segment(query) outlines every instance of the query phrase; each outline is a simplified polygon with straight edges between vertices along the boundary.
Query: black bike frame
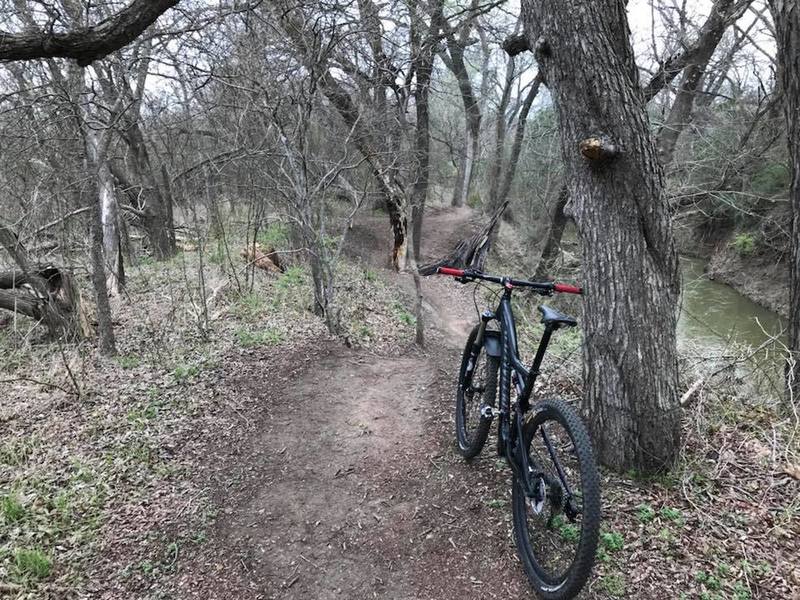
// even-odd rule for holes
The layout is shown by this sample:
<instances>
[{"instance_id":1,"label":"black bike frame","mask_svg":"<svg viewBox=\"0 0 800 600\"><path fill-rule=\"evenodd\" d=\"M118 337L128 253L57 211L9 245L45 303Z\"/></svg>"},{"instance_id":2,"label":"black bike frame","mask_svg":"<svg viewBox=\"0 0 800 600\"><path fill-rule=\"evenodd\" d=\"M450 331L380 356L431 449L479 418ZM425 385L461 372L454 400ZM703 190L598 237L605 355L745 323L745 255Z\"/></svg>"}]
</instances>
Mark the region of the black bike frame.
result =
<instances>
[{"instance_id":1,"label":"black bike frame","mask_svg":"<svg viewBox=\"0 0 800 600\"><path fill-rule=\"evenodd\" d=\"M545 323L545 329L530 368L526 368L519 357L516 327L511 302L511 297L514 286L509 282L505 282L503 295L495 312L483 312L480 327L475 343L477 349L482 345L488 323L494 320L498 321L500 328L500 386L498 434L501 446L512 468L523 483L527 495L532 496L534 491L530 489L529 465L527 453L522 448L522 444L514 443L523 439L522 428L525 414L530 410L530 397L553 332L559 327L556 323ZM512 416L510 411L511 403L510 393L511 383L515 385L518 398L516 413Z\"/></svg>"},{"instance_id":2,"label":"black bike frame","mask_svg":"<svg viewBox=\"0 0 800 600\"><path fill-rule=\"evenodd\" d=\"M531 473L527 450L524 446L523 424L525 415L530 409L530 398L553 332L561 326L559 322L545 321L545 328L530 369L526 368L519 356L516 327L511 302L512 291L516 287L525 287L545 295L557 292L581 294L582 288L567 284L534 282L484 274L476 270L440 267L436 270L439 274L453 276L463 283L481 280L503 285L504 292L495 312L487 311L482 314L480 326L471 351L470 371L484 343L487 324L496 319L500 325L500 390L498 436L498 448L505 457L523 486L526 496L533 498L537 496L531 481ZM553 461L569 503L573 497L565 476L545 429L540 429L543 440ZM511 405L510 390L512 382L516 388L518 400L513 416L510 409ZM472 373L466 375L471 379Z\"/></svg>"}]
</instances>

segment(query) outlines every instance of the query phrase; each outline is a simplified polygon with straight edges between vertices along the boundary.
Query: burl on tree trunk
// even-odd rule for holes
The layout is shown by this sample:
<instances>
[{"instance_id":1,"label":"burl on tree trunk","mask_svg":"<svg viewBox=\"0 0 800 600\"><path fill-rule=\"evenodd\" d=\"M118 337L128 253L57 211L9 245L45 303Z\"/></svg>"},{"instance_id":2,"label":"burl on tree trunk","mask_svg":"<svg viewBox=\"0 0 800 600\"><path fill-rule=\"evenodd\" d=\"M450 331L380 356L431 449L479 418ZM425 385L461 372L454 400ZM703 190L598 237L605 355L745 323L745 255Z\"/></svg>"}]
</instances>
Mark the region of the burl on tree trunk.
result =
<instances>
[{"instance_id":1,"label":"burl on tree trunk","mask_svg":"<svg viewBox=\"0 0 800 600\"><path fill-rule=\"evenodd\" d=\"M522 0L523 19L529 47L533 48L559 115L561 140L570 200L568 207L582 240L584 279L584 404L596 449L602 462L617 469L651 473L670 467L678 454L680 438L680 410L677 391L676 304L679 288L678 264L659 161L652 138L629 37L625 2L621 0L564 0L560 2Z\"/></svg>"}]
</instances>

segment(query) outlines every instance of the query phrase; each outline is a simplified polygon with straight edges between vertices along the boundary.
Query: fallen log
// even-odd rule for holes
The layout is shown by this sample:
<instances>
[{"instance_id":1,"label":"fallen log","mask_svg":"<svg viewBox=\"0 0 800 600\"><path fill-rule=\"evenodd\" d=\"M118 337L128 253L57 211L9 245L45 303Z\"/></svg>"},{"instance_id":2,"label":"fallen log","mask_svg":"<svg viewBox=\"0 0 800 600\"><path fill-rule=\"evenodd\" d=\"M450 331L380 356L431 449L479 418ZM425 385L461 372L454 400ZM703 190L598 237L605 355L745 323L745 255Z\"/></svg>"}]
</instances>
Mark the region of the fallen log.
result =
<instances>
[{"instance_id":1,"label":"fallen log","mask_svg":"<svg viewBox=\"0 0 800 600\"><path fill-rule=\"evenodd\" d=\"M264 252L258 243L243 249L239 254L248 261L248 264L252 264L256 267L267 271L284 273L286 269L277 251L272 247L267 248Z\"/></svg>"},{"instance_id":2,"label":"fallen log","mask_svg":"<svg viewBox=\"0 0 800 600\"><path fill-rule=\"evenodd\" d=\"M507 199L495 212L485 227L469 237L459 241L451 253L440 259L422 266L418 268L418 273L423 276L435 274L439 267L467 268L482 271L489 252L492 238L491 233L508 205Z\"/></svg>"},{"instance_id":3,"label":"fallen log","mask_svg":"<svg viewBox=\"0 0 800 600\"><path fill-rule=\"evenodd\" d=\"M0 271L0 308L24 315L45 324L53 337L65 337L69 339L81 339L89 336L90 330L86 316L83 310L79 291L72 275L68 270L52 265L35 265L16 234L7 227L0 225L0 246L4 247L18 267Z\"/></svg>"},{"instance_id":4,"label":"fallen log","mask_svg":"<svg viewBox=\"0 0 800 600\"><path fill-rule=\"evenodd\" d=\"M32 267L30 272L15 270L0 272L0 308L24 315L42 323L47 327L53 337L64 337L68 339L82 339L89 336L90 330L86 316L83 310L80 294L72 276L68 271L51 265Z\"/></svg>"}]
</instances>

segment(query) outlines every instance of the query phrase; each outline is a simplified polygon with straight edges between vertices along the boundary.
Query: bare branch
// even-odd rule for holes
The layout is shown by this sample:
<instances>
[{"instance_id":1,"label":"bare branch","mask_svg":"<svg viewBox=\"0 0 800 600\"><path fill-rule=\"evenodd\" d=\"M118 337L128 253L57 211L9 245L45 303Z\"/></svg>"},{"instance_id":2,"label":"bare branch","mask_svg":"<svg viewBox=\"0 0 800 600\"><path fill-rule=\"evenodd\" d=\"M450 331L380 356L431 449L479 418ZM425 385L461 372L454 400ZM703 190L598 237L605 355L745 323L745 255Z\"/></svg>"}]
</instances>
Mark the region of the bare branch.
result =
<instances>
[{"instance_id":1,"label":"bare branch","mask_svg":"<svg viewBox=\"0 0 800 600\"><path fill-rule=\"evenodd\" d=\"M26 60L57 57L75 59L80 66L85 66L130 43L152 24L167 10L177 4L180 0L133 0L129 5L113 15L97 24L64 32L47 31L42 29L17 33L0 31L0 60Z\"/></svg>"}]
</instances>

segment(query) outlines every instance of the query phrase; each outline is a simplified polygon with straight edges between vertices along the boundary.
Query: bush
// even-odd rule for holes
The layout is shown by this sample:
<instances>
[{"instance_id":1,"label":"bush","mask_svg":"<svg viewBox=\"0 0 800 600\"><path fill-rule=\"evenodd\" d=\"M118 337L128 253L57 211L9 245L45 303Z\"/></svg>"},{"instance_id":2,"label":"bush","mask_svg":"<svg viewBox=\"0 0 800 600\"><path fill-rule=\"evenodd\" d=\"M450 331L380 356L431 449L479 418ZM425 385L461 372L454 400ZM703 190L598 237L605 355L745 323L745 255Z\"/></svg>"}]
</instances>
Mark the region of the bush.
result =
<instances>
[{"instance_id":1,"label":"bush","mask_svg":"<svg viewBox=\"0 0 800 600\"><path fill-rule=\"evenodd\" d=\"M781 163L769 163L753 174L750 183L752 191L762 196L773 196L781 193L785 193L789 188L791 180L791 175L786 165Z\"/></svg>"},{"instance_id":2,"label":"bush","mask_svg":"<svg viewBox=\"0 0 800 600\"><path fill-rule=\"evenodd\" d=\"M740 256L747 256L754 253L756 245L756 241L753 235L748 233L740 233L735 236L731 244L732 246Z\"/></svg>"},{"instance_id":3,"label":"bush","mask_svg":"<svg viewBox=\"0 0 800 600\"><path fill-rule=\"evenodd\" d=\"M289 237L287 228L285 224L280 222L275 222L270 224L262 231L257 234L257 241L264 248L283 248L288 246Z\"/></svg>"}]
</instances>

